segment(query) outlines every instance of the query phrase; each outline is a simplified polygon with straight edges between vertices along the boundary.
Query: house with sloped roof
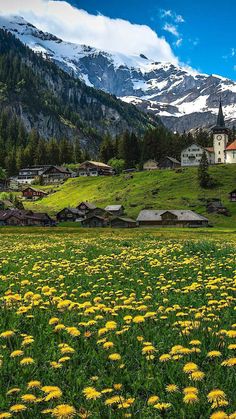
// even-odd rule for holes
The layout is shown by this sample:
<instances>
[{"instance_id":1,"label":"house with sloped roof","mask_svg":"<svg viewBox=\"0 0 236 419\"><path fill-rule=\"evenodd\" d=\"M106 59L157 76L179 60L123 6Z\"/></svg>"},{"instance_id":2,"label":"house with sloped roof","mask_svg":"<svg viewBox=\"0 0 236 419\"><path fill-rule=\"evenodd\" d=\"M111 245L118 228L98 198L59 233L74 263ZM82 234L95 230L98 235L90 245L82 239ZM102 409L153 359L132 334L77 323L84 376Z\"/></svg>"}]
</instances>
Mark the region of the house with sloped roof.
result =
<instances>
[{"instance_id":1,"label":"house with sloped roof","mask_svg":"<svg viewBox=\"0 0 236 419\"><path fill-rule=\"evenodd\" d=\"M115 173L112 167L104 163L95 161L84 161L86 162L81 163L79 167L78 168L78 175L81 176L111 176Z\"/></svg>"},{"instance_id":2,"label":"house with sloped roof","mask_svg":"<svg viewBox=\"0 0 236 419\"><path fill-rule=\"evenodd\" d=\"M85 216L83 212L76 208L73 208L69 207L63 209L56 214L57 221L59 222L63 222L72 221L72 222L81 221Z\"/></svg>"},{"instance_id":3,"label":"house with sloped roof","mask_svg":"<svg viewBox=\"0 0 236 419\"><path fill-rule=\"evenodd\" d=\"M123 205L109 205L105 207L105 211L106 211L112 214L113 215L122 215L124 213L124 209Z\"/></svg>"},{"instance_id":4,"label":"house with sloped roof","mask_svg":"<svg viewBox=\"0 0 236 419\"><path fill-rule=\"evenodd\" d=\"M159 165L159 169L174 169L180 167L181 165L180 161L172 157L168 156L167 156L160 160L158 167Z\"/></svg>"},{"instance_id":5,"label":"house with sloped roof","mask_svg":"<svg viewBox=\"0 0 236 419\"><path fill-rule=\"evenodd\" d=\"M137 225L140 227L204 227L208 226L208 219L205 217L190 210L142 210L139 214L137 218Z\"/></svg>"}]
</instances>

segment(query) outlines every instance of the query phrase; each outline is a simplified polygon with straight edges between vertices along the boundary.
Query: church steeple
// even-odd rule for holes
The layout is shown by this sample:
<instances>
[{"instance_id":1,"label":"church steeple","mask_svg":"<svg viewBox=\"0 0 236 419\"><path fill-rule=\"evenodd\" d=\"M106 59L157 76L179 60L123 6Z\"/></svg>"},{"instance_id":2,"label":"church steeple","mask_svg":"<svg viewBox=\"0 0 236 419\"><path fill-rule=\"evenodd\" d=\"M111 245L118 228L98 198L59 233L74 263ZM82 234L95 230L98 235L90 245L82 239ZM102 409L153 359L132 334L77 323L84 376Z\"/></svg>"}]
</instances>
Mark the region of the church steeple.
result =
<instances>
[{"instance_id":1,"label":"church steeple","mask_svg":"<svg viewBox=\"0 0 236 419\"><path fill-rule=\"evenodd\" d=\"M225 124L223 112L222 107L222 103L220 98L220 101L218 114L216 127L223 128L225 128Z\"/></svg>"}]
</instances>

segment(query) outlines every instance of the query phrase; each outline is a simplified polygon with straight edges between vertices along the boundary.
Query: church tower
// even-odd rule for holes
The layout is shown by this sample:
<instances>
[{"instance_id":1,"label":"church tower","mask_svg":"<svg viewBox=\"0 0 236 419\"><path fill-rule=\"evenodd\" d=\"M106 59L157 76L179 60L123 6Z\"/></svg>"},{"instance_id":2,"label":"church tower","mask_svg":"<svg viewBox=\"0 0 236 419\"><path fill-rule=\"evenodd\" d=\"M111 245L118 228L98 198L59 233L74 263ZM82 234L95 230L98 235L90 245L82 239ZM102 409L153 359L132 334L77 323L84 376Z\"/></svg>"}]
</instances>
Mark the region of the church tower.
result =
<instances>
[{"instance_id":1,"label":"church tower","mask_svg":"<svg viewBox=\"0 0 236 419\"><path fill-rule=\"evenodd\" d=\"M213 146L215 157L215 164L220 163L225 163L226 161L225 149L226 149L228 142L228 130L225 126L224 115L223 116L222 105L221 101L220 99L219 109L216 126L212 129L213 135Z\"/></svg>"}]
</instances>

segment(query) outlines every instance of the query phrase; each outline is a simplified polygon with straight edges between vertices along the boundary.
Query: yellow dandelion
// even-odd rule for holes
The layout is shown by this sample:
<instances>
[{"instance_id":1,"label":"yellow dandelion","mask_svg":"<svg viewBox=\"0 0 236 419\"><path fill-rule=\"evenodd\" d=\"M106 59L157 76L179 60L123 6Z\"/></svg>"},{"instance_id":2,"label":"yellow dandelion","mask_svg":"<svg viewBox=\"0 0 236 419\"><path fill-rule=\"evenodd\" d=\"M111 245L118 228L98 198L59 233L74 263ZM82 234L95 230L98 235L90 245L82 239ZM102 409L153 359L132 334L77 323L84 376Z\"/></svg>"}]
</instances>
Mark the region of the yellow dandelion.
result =
<instances>
[{"instance_id":1,"label":"yellow dandelion","mask_svg":"<svg viewBox=\"0 0 236 419\"><path fill-rule=\"evenodd\" d=\"M218 412L214 412L210 417L210 419L227 419L231 416L229 416L223 411L216 411Z\"/></svg>"},{"instance_id":2,"label":"yellow dandelion","mask_svg":"<svg viewBox=\"0 0 236 419\"><path fill-rule=\"evenodd\" d=\"M160 362L166 362L170 360L171 360L171 356L168 354L164 354L159 357Z\"/></svg>"},{"instance_id":3,"label":"yellow dandelion","mask_svg":"<svg viewBox=\"0 0 236 419\"><path fill-rule=\"evenodd\" d=\"M194 373L193 372L198 370L198 368L197 364L193 363L194 362L190 362L186 364L185 364L183 368L183 371L188 374Z\"/></svg>"},{"instance_id":4,"label":"yellow dandelion","mask_svg":"<svg viewBox=\"0 0 236 419\"><path fill-rule=\"evenodd\" d=\"M133 322L137 324L145 322L145 320L144 316L138 315L139 316L135 316L133 319Z\"/></svg>"},{"instance_id":5,"label":"yellow dandelion","mask_svg":"<svg viewBox=\"0 0 236 419\"><path fill-rule=\"evenodd\" d=\"M212 358L218 357L222 356L221 352L216 350L212 350L214 351L211 351L207 353L207 357Z\"/></svg>"},{"instance_id":6,"label":"yellow dandelion","mask_svg":"<svg viewBox=\"0 0 236 419\"><path fill-rule=\"evenodd\" d=\"M29 365L35 363L34 359L33 361L33 358L30 357L27 357L23 358L20 362L21 365Z\"/></svg>"},{"instance_id":7,"label":"yellow dandelion","mask_svg":"<svg viewBox=\"0 0 236 419\"><path fill-rule=\"evenodd\" d=\"M154 396L150 396L147 402L148 405L152 405L156 404L159 400L159 397L156 395L152 395Z\"/></svg>"},{"instance_id":8,"label":"yellow dandelion","mask_svg":"<svg viewBox=\"0 0 236 419\"><path fill-rule=\"evenodd\" d=\"M158 410L161 411L165 411L171 408L171 403L158 403L153 406L153 407Z\"/></svg>"},{"instance_id":9,"label":"yellow dandelion","mask_svg":"<svg viewBox=\"0 0 236 419\"><path fill-rule=\"evenodd\" d=\"M28 389L35 388L40 388L41 386L41 382L37 380L31 380L33 381L29 381L27 387Z\"/></svg>"},{"instance_id":10,"label":"yellow dandelion","mask_svg":"<svg viewBox=\"0 0 236 419\"><path fill-rule=\"evenodd\" d=\"M224 400L226 399L226 395L223 390L217 389L216 389L212 390L212 391L208 393L207 397L208 401L212 403L213 402L217 401Z\"/></svg>"},{"instance_id":11,"label":"yellow dandelion","mask_svg":"<svg viewBox=\"0 0 236 419\"><path fill-rule=\"evenodd\" d=\"M20 392L20 388L14 387L16 388L13 388L8 391L7 391L6 395L9 395Z\"/></svg>"},{"instance_id":12,"label":"yellow dandelion","mask_svg":"<svg viewBox=\"0 0 236 419\"><path fill-rule=\"evenodd\" d=\"M190 376L191 380L196 381L202 381L204 379L205 375L205 373L201 371L195 371L191 373Z\"/></svg>"},{"instance_id":13,"label":"yellow dandelion","mask_svg":"<svg viewBox=\"0 0 236 419\"><path fill-rule=\"evenodd\" d=\"M121 358L120 354L116 353L113 353L109 355L108 358L112 361L117 361L121 360Z\"/></svg>"},{"instance_id":14,"label":"yellow dandelion","mask_svg":"<svg viewBox=\"0 0 236 419\"><path fill-rule=\"evenodd\" d=\"M101 392L97 391L94 387L86 387L83 391L84 396L85 394L86 399L89 399L96 400L96 399L101 397Z\"/></svg>"},{"instance_id":15,"label":"yellow dandelion","mask_svg":"<svg viewBox=\"0 0 236 419\"><path fill-rule=\"evenodd\" d=\"M25 394L21 396L21 400L26 403L32 403L36 401L36 396L32 394Z\"/></svg>"},{"instance_id":16,"label":"yellow dandelion","mask_svg":"<svg viewBox=\"0 0 236 419\"><path fill-rule=\"evenodd\" d=\"M166 386L166 391L169 393L174 393L178 391L179 389L177 385L173 384L170 384Z\"/></svg>"},{"instance_id":17,"label":"yellow dandelion","mask_svg":"<svg viewBox=\"0 0 236 419\"><path fill-rule=\"evenodd\" d=\"M2 332L0 335L1 338L8 339L14 336L15 334L15 332L11 330L7 330L9 331Z\"/></svg>"},{"instance_id":18,"label":"yellow dandelion","mask_svg":"<svg viewBox=\"0 0 236 419\"><path fill-rule=\"evenodd\" d=\"M9 412L16 413L21 412L26 410L28 408L23 404L16 404L12 406L11 406L9 410L11 411Z\"/></svg>"},{"instance_id":19,"label":"yellow dandelion","mask_svg":"<svg viewBox=\"0 0 236 419\"><path fill-rule=\"evenodd\" d=\"M0 414L0 419L7 419L12 417L12 414L9 412L3 412L1 413Z\"/></svg>"},{"instance_id":20,"label":"yellow dandelion","mask_svg":"<svg viewBox=\"0 0 236 419\"><path fill-rule=\"evenodd\" d=\"M183 389L183 393L186 394L191 393L198 394L198 389L195 387L193 387L189 386L191 387L187 387Z\"/></svg>"},{"instance_id":21,"label":"yellow dandelion","mask_svg":"<svg viewBox=\"0 0 236 419\"><path fill-rule=\"evenodd\" d=\"M12 358L16 358L15 357L21 356L25 353L21 350L16 350L14 351L10 354L11 359Z\"/></svg>"},{"instance_id":22,"label":"yellow dandelion","mask_svg":"<svg viewBox=\"0 0 236 419\"><path fill-rule=\"evenodd\" d=\"M230 358L222 362L221 365L224 366L232 367L236 366L236 357L232 358Z\"/></svg>"},{"instance_id":23,"label":"yellow dandelion","mask_svg":"<svg viewBox=\"0 0 236 419\"><path fill-rule=\"evenodd\" d=\"M76 410L74 407L67 404L62 404L57 406L53 409L52 410L52 416L58 419L72 419L76 414Z\"/></svg>"},{"instance_id":24,"label":"yellow dandelion","mask_svg":"<svg viewBox=\"0 0 236 419\"><path fill-rule=\"evenodd\" d=\"M183 399L184 403L189 404L193 404L199 401L197 394L193 392L189 392L186 394L185 395Z\"/></svg>"}]
</instances>

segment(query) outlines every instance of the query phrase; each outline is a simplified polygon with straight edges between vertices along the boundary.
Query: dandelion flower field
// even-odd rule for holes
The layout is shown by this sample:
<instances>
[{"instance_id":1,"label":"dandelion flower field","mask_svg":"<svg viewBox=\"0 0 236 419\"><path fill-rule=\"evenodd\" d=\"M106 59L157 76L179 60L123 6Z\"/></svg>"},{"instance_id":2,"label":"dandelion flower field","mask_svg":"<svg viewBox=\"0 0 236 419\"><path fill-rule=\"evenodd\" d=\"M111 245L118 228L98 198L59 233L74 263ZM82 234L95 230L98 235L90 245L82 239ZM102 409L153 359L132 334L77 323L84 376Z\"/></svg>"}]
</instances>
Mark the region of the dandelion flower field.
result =
<instances>
[{"instance_id":1,"label":"dandelion flower field","mask_svg":"<svg viewBox=\"0 0 236 419\"><path fill-rule=\"evenodd\" d=\"M56 418L61 419L84 418L148 418L193 419L208 418L215 419L236 418L235 372L236 368L236 315L235 304L236 278L235 241L233 237L199 238L164 234L156 235L146 231L114 232L107 230L99 231L58 233L40 229L34 234L27 230L23 233L2 233L0 237L0 418Z\"/></svg>"}]
</instances>

